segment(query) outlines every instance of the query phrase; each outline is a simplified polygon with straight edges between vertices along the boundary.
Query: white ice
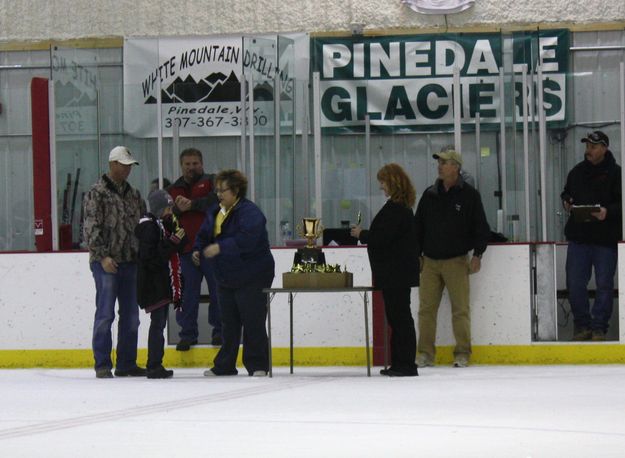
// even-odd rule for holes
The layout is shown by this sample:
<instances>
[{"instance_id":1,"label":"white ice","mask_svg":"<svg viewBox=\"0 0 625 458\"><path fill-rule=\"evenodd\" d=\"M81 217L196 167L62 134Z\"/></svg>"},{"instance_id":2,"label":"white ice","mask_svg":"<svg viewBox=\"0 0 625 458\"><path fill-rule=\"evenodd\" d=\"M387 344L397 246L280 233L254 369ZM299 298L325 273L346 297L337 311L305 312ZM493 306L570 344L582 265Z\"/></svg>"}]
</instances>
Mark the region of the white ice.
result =
<instances>
[{"instance_id":1,"label":"white ice","mask_svg":"<svg viewBox=\"0 0 625 458\"><path fill-rule=\"evenodd\" d=\"M288 368L276 368L273 378L232 377L204 378L201 369L175 369L174 379L156 380L134 378L96 379L92 370L33 369L0 371L0 458L27 457L473 457L625 457L625 365L585 366L474 366L464 369L438 367L421 369L419 378L387 378L376 374L368 378L363 367L343 367L295 368L295 375L288 374Z\"/></svg>"}]
</instances>

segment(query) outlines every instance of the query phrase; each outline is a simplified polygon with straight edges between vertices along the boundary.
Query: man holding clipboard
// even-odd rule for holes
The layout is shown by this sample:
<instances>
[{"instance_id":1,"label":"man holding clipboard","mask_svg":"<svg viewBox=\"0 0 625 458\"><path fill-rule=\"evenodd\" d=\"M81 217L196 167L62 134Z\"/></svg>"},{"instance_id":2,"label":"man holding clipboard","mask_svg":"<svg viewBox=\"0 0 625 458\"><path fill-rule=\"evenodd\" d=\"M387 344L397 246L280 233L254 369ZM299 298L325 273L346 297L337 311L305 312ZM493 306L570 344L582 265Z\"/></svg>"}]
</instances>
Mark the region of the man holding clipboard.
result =
<instances>
[{"instance_id":1,"label":"man holding clipboard","mask_svg":"<svg viewBox=\"0 0 625 458\"><path fill-rule=\"evenodd\" d=\"M608 136L601 131L593 131L580 140L586 144L584 160L578 164L569 172L564 190L561 196L564 208L571 213L565 227L565 233L568 244L566 267L566 282L575 325L573 340L579 341L586 340L604 341L613 306L614 277L617 264L617 242L622 239L621 184L621 169L610 150ZM594 267L596 287L594 304L591 311L587 287Z\"/></svg>"}]
</instances>

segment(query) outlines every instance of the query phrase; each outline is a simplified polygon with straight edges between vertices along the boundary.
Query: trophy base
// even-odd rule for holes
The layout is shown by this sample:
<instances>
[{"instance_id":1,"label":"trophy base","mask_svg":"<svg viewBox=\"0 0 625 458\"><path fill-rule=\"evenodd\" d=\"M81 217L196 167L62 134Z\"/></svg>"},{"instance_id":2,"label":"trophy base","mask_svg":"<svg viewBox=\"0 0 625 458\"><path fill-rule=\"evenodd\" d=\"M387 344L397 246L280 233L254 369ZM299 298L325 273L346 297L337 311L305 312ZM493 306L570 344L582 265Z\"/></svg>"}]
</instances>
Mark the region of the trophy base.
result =
<instances>
[{"instance_id":1,"label":"trophy base","mask_svg":"<svg viewBox=\"0 0 625 458\"><path fill-rule=\"evenodd\" d=\"M322 264L322 265L326 263L324 254L320 248L313 247L313 248L306 247L298 249L294 256L293 265L304 264Z\"/></svg>"},{"instance_id":2,"label":"trophy base","mask_svg":"<svg viewBox=\"0 0 625 458\"><path fill-rule=\"evenodd\" d=\"M348 272L334 273L319 273L315 272L305 273L289 273L291 272L282 274L284 288L318 289L344 288L353 286L353 274Z\"/></svg>"}]
</instances>

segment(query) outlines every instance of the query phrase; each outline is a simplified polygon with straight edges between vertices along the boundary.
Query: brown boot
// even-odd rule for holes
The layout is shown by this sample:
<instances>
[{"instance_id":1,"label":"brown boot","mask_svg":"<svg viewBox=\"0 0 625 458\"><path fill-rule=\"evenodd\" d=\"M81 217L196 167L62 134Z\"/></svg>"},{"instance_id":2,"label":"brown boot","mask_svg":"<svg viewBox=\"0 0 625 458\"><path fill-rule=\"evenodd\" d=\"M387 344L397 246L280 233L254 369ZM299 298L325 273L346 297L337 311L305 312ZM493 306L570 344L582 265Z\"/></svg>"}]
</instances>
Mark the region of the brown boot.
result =
<instances>
[{"instance_id":1,"label":"brown boot","mask_svg":"<svg viewBox=\"0 0 625 458\"><path fill-rule=\"evenodd\" d=\"M575 328L572 340L575 341L586 341L590 340L593 336L593 332L588 328L583 327L581 328L575 327Z\"/></svg>"},{"instance_id":2,"label":"brown boot","mask_svg":"<svg viewBox=\"0 0 625 458\"><path fill-rule=\"evenodd\" d=\"M605 332L602 330L596 329L592 331L592 341L605 341L606 339Z\"/></svg>"}]
</instances>

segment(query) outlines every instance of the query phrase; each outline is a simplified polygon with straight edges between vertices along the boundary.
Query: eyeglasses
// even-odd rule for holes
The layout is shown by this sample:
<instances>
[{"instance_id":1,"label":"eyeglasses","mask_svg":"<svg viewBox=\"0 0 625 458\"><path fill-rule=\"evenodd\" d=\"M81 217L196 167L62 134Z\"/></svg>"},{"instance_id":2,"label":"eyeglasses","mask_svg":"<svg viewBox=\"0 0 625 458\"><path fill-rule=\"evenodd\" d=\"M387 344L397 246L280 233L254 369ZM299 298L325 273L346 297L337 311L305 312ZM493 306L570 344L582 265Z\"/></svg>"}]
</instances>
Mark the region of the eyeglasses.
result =
<instances>
[{"instance_id":1,"label":"eyeglasses","mask_svg":"<svg viewBox=\"0 0 625 458\"><path fill-rule=\"evenodd\" d=\"M215 189L216 194L222 194L231 189L229 188L224 188L222 189Z\"/></svg>"}]
</instances>

